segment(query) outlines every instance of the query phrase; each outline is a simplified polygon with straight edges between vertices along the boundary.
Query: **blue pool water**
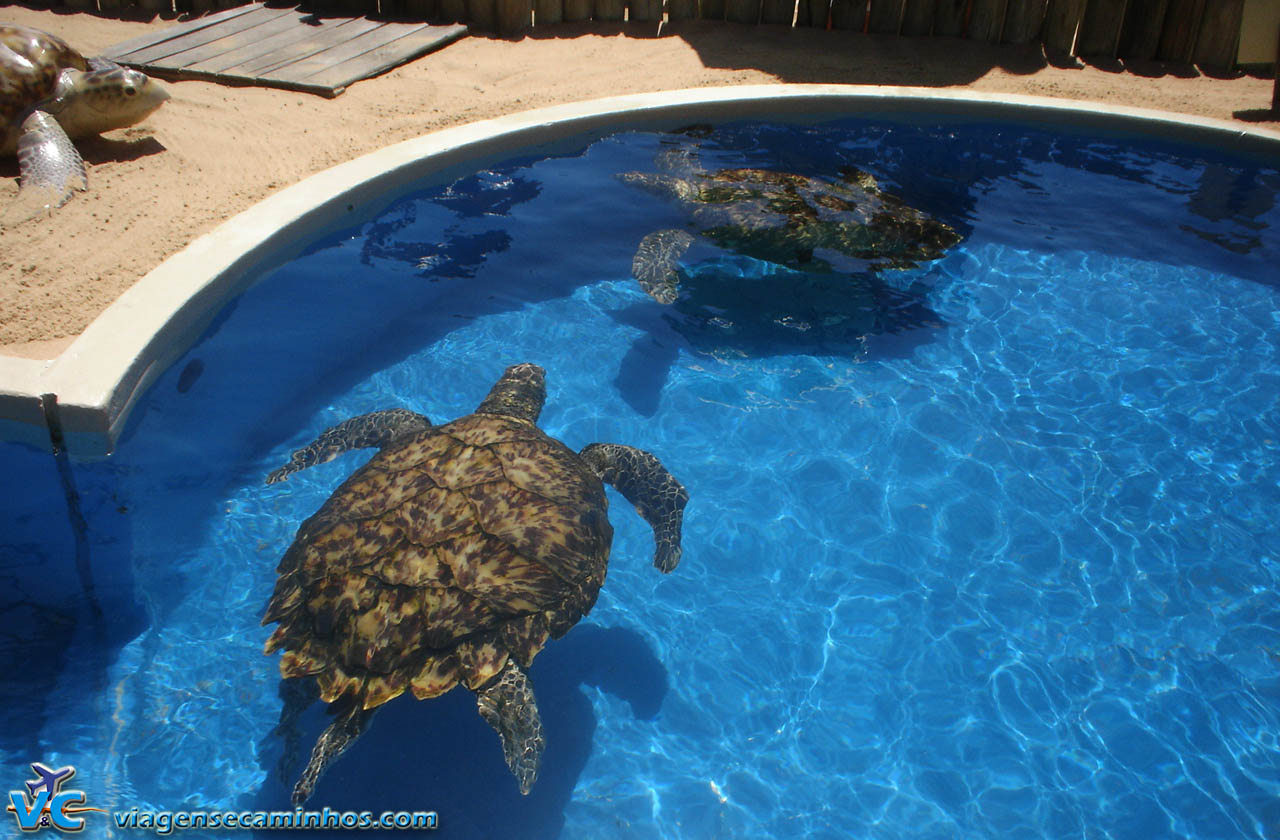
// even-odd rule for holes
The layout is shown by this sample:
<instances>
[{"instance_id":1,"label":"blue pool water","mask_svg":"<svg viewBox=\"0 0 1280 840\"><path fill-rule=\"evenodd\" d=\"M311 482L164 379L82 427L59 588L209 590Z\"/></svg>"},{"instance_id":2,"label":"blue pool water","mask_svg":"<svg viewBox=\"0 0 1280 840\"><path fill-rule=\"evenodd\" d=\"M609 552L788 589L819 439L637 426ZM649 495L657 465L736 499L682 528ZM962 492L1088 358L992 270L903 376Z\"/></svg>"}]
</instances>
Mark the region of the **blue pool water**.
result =
<instances>
[{"instance_id":1,"label":"blue pool water","mask_svg":"<svg viewBox=\"0 0 1280 840\"><path fill-rule=\"evenodd\" d=\"M964 236L941 260L856 281L926 313L899 331L818 339L820 311L833 304L829 275L787 270L700 244L685 255L683 283L709 291L694 314L657 305L630 279L631 255L645 232L687 223L681 208L616 179L617 172L654 170L665 149L693 140L633 131L489 168L397 201L369 221L326 238L242 296L146 396L115 456L71 466L88 536L78 556L53 459L9 444L2 455L23 498L6 503L0 771L17 790L33 760L74 765L89 804L110 809L284 809L276 657L262 656L262 614L278 561L297 527L368 454L354 453L267 487L262 477L327 426L362 412L404 405L441 422L471 411L507 364L532 360L548 369L549 398L540 425L575 448L599 439L653 450L689 488L683 563L668 577L651 568L652 535L620 495L609 493L616 535L608 581L593 612L531 668L549 742L534 793L521 797L467 691L426 703L396 699L323 779L309 808L437 810L443 838L1280 838L1280 361L1280 171L1266 163L1129 138L1077 136L1015 126L901 121L728 125L696 141L702 167L756 166L828 178L850 164ZM325 722L318 706L302 721L307 748ZM795 314L760 313L775 289ZM112 835L105 816L87 815L94 836Z\"/></svg>"}]
</instances>

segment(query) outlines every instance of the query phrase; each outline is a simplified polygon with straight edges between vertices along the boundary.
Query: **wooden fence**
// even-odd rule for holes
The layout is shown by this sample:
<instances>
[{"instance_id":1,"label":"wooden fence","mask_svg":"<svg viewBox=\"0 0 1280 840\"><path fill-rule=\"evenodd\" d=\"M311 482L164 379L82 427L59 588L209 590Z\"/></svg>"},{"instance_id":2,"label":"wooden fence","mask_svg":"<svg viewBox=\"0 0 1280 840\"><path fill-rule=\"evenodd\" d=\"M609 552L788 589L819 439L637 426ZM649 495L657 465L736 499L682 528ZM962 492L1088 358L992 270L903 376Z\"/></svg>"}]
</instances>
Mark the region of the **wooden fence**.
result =
<instances>
[{"instance_id":1,"label":"wooden fence","mask_svg":"<svg viewBox=\"0 0 1280 840\"><path fill-rule=\"evenodd\" d=\"M1050 52L1086 57L1153 59L1226 70L1235 67L1244 0L319 0L311 4L323 11L348 14L378 13L444 22L463 22L478 30L511 34L527 27L583 20L650 22L693 19L819 27L901 36L949 36L999 43L1028 43L1039 39ZM200 13L244 4L242 0L62 0L65 6L108 11L135 6L145 10Z\"/></svg>"}]
</instances>

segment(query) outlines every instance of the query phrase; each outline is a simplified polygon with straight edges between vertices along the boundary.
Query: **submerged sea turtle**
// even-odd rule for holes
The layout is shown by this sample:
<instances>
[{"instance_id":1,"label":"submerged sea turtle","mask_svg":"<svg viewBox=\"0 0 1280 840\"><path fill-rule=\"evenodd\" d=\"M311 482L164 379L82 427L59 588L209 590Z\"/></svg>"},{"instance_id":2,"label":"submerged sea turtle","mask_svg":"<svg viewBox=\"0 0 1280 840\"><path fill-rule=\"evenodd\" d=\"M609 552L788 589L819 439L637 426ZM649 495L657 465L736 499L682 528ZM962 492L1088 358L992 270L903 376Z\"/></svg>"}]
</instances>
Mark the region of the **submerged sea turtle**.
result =
<instances>
[{"instance_id":1,"label":"submerged sea turtle","mask_svg":"<svg viewBox=\"0 0 1280 840\"><path fill-rule=\"evenodd\" d=\"M696 167L692 150L681 146L659 156L659 173L635 172L621 174L621 180L678 201L688 212L690 230L668 229L648 233L641 242L633 259L632 274L650 296L662 303L672 303L678 295L677 261L700 235L726 250L793 268L819 272L841 267L849 259L873 262L872 267L911 268L920 261L938 258L961 238L952 228L905 204L901 199L881 191L872 175L850 168L843 169L840 182L766 169L740 168L707 172Z\"/></svg>"},{"instance_id":2,"label":"submerged sea turtle","mask_svg":"<svg viewBox=\"0 0 1280 840\"><path fill-rule=\"evenodd\" d=\"M549 638L559 638L592 608L605 577L612 535L602 481L620 490L654 529L654 565L665 574L679 563L685 489L652 454L628 446L594 443L576 453L535 426L545 398L544 370L534 364L510 366L473 414L440 426L409 410L395 409L359 416L327 430L267 478L268 484L354 448L379 447L381 451L340 486L318 512L303 523L278 567L279 577L262 623L279 622L264 651L285 650L280 667L286 680L312 677L337 718L321 735L292 794L295 806L308 799L322 771L361 733L376 708L407 690L419 699L437 697L461 682L476 693L479 713L498 732L507 764L526 794L537 777L544 742L538 710L525 670ZM296 718L304 701L294 692L281 718Z\"/></svg>"},{"instance_id":3,"label":"submerged sea turtle","mask_svg":"<svg viewBox=\"0 0 1280 840\"><path fill-rule=\"evenodd\" d=\"M19 25L0 24L0 155L17 154L20 168L19 209L6 212L6 221L20 220L65 203L73 189L87 189L85 165L71 140L138 123L170 98L166 90L146 75L102 58L86 59L57 36Z\"/></svg>"}]
</instances>

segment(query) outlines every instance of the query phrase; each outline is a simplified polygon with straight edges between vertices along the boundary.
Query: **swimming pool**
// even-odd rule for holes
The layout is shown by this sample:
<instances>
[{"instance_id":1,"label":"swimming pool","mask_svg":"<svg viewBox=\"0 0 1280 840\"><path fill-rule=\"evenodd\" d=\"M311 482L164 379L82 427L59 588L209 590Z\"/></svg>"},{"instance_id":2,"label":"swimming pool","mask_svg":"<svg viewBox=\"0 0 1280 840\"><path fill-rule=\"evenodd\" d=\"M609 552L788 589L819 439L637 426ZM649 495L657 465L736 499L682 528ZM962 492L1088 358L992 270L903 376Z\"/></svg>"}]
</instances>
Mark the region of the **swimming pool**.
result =
<instances>
[{"instance_id":1,"label":"swimming pool","mask_svg":"<svg viewBox=\"0 0 1280 840\"><path fill-rule=\"evenodd\" d=\"M433 808L447 837L1273 837L1280 829L1277 688L1277 402L1276 325L1280 173L1274 164L1170 143L1022 125L895 115L820 124L730 122L701 137L629 130L486 166L398 198L374 217L331 232L238 298L142 400L112 458L68 464L82 506L91 562L32 579L22 564L76 557L52 459L8 444L4 458L32 494L12 515L10 577L32 606L8 613L13 664L1 765L16 790L31 760L74 765L91 805L119 809L287 809L287 786L278 779L276 660L262 655L261 613L292 532L365 457L356 453L267 487L261 478L324 428L359 413L403 404L441 422L472 410L507 363L531 360L547 368L549 395L540 426L574 448L602 439L654 450L690 490L682 566L665 578L650 569L651 535L621 497L611 494L615 542L609 578L593 613L531 668L549 742L538 786L521 798L467 692L426 703L395 700L323 780L309 806L361 811ZM829 274L772 265L702 243L685 255L681 284L698 295L691 310L662 307L629 278L633 251L645 232L688 224L687 209L629 186L616 173L657 169L665 149L694 143L703 169L740 164L824 178L852 165L964 237L939 260L858 277L858 289L912 316L861 341L817 329L811 309L834 307ZM100 619L86 598L58 599L66 581L90 579ZM313 708L303 744L324 725Z\"/></svg>"}]
</instances>

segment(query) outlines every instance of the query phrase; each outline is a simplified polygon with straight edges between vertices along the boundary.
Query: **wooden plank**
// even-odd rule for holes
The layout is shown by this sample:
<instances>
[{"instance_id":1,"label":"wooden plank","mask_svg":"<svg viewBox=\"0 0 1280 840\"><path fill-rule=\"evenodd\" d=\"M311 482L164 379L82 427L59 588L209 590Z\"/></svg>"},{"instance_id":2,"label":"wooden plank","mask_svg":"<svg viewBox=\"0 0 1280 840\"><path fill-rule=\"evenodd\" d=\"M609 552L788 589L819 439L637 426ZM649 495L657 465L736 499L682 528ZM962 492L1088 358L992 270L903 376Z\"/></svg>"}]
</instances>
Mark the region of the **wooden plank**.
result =
<instances>
[{"instance_id":1,"label":"wooden plank","mask_svg":"<svg viewBox=\"0 0 1280 840\"><path fill-rule=\"evenodd\" d=\"M1047 0L1009 0L1002 39L1004 43L1024 44L1037 40L1042 30L1047 7Z\"/></svg>"},{"instance_id":2,"label":"wooden plank","mask_svg":"<svg viewBox=\"0 0 1280 840\"><path fill-rule=\"evenodd\" d=\"M667 12L669 19L673 21L684 20L696 20L699 16L699 5L698 0L668 0L667 7Z\"/></svg>"},{"instance_id":3,"label":"wooden plank","mask_svg":"<svg viewBox=\"0 0 1280 840\"><path fill-rule=\"evenodd\" d=\"M635 22L661 22L663 13L662 0L630 0L628 20Z\"/></svg>"},{"instance_id":4,"label":"wooden plank","mask_svg":"<svg viewBox=\"0 0 1280 840\"><path fill-rule=\"evenodd\" d=\"M1229 70L1235 67L1245 0L1209 0L1205 10L1193 54L1193 62L1198 65L1219 70Z\"/></svg>"},{"instance_id":5,"label":"wooden plank","mask_svg":"<svg viewBox=\"0 0 1280 840\"><path fill-rule=\"evenodd\" d=\"M1104 56L1113 58L1117 56L1127 7L1127 0L1090 0L1084 14L1077 39L1076 54L1082 56Z\"/></svg>"},{"instance_id":6,"label":"wooden plank","mask_svg":"<svg viewBox=\"0 0 1280 840\"><path fill-rule=\"evenodd\" d=\"M1118 52L1120 58L1135 60L1150 60L1155 58L1159 48L1160 37L1163 30L1169 0L1129 0L1128 8L1123 27Z\"/></svg>"},{"instance_id":7,"label":"wooden plank","mask_svg":"<svg viewBox=\"0 0 1280 840\"><path fill-rule=\"evenodd\" d=\"M700 5L700 17L704 20L708 20L723 21L725 16L725 0L701 0Z\"/></svg>"},{"instance_id":8,"label":"wooden plank","mask_svg":"<svg viewBox=\"0 0 1280 840\"><path fill-rule=\"evenodd\" d=\"M933 35L940 37L959 37L964 34L970 7L970 0L935 0L933 19Z\"/></svg>"},{"instance_id":9,"label":"wooden plank","mask_svg":"<svg viewBox=\"0 0 1280 840\"><path fill-rule=\"evenodd\" d=\"M625 7L625 0L594 0L593 15L593 19L599 21L621 21L624 19Z\"/></svg>"},{"instance_id":10,"label":"wooden plank","mask_svg":"<svg viewBox=\"0 0 1280 840\"><path fill-rule=\"evenodd\" d=\"M896 35L900 34L905 7L906 0L872 0L868 29L870 33L879 34Z\"/></svg>"},{"instance_id":11,"label":"wooden plank","mask_svg":"<svg viewBox=\"0 0 1280 840\"><path fill-rule=\"evenodd\" d=\"M1072 54L1078 29L1084 12L1085 0L1051 0L1047 10L1041 38L1047 49L1062 53Z\"/></svg>"},{"instance_id":12,"label":"wooden plank","mask_svg":"<svg viewBox=\"0 0 1280 840\"><path fill-rule=\"evenodd\" d=\"M533 9L532 0L496 0L496 31L503 36L510 36L526 30L531 26Z\"/></svg>"},{"instance_id":13,"label":"wooden plank","mask_svg":"<svg viewBox=\"0 0 1280 840\"><path fill-rule=\"evenodd\" d=\"M357 19L362 23L372 23L374 27L351 38L336 39L331 36L340 30L333 27L329 37L322 36L306 42L299 42L273 54L225 71L239 75L253 75L286 81L304 81L330 68L367 54L423 30L439 29L425 24L397 24Z\"/></svg>"},{"instance_id":14,"label":"wooden plank","mask_svg":"<svg viewBox=\"0 0 1280 840\"><path fill-rule=\"evenodd\" d=\"M551 25L562 22L564 13L563 0L535 0L534 7L534 26Z\"/></svg>"},{"instance_id":15,"label":"wooden plank","mask_svg":"<svg viewBox=\"0 0 1280 840\"><path fill-rule=\"evenodd\" d=\"M439 0L439 21L446 23L457 23L466 20L467 16L466 4L465 0Z\"/></svg>"},{"instance_id":16,"label":"wooden plank","mask_svg":"<svg viewBox=\"0 0 1280 840\"><path fill-rule=\"evenodd\" d=\"M297 19L301 13L292 8L272 9L259 6L245 14L236 15L209 26L201 27L189 32L184 32L151 46L131 51L122 58L130 63L151 64L179 53L195 49L225 37L243 32L250 32L257 27L266 25L279 18Z\"/></svg>"},{"instance_id":17,"label":"wooden plank","mask_svg":"<svg viewBox=\"0 0 1280 840\"><path fill-rule=\"evenodd\" d=\"M466 9L466 21L474 29L487 32L496 32L497 24L496 0L464 0Z\"/></svg>"},{"instance_id":18,"label":"wooden plank","mask_svg":"<svg viewBox=\"0 0 1280 840\"><path fill-rule=\"evenodd\" d=\"M1275 78L1273 88L1273 95L1271 107L1272 113L1280 116L1280 30L1278 30L1276 60L1274 64L1274 69L1273 74Z\"/></svg>"},{"instance_id":19,"label":"wooden plank","mask_svg":"<svg viewBox=\"0 0 1280 840\"><path fill-rule=\"evenodd\" d=\"M1205 0L1170 0L1157 53L1158 59L1179 63L1190 63L1204 10Z\"/></svg>"},{"instance_id":20,"label":"wooden plank","mask_svg":"<svg viewBox=\"0 0 1280 840\"><path fill-rule=\"evenodd\" d=\"M830 17L830 6L831 0L800 0L800 4L806 11L801 13L806 17L807 25L816 28L825 28Z\"/></svg>"},{"instance_id":21,"label":"wooden plank","mask_svg":"<svg viewBox=\"0 0 1280 840\"><path fill-rule=\"evenodd\" d=\"M970 18L966 33L968 38L993 43L1000 43L1009 0L973 0Z\"/></svg>"},{"instance_id":22,"label":"wooden plank","mask_svg":"<svg viewBox=\"0 0 1280 840\"><path fill-rule=\"evenodd\" d=\"M168 56L164 61L164 65L182 68L192 67L207 72L222 72L241 63L255 59L299 41L314 37L320 32L340 24L351 22L349 18L331 19L315 26L301 24L298 16L285 16L272 21L265 25L219 39L213 42Z\"/></svg>"},{"instance_id":23,"label":"wooden plank","mask_svg":"<svg viewBox=\"0 0 1280 840\"><path fill-rule=\"evenodd\" d=\"M729 22L748 24L756 24L760 21L761 9L761 0L726 0L725 7L725 20Z\"/></svg>"},{"instance_id":24,"label":"wooden plank","mask_svg":"<svg viewBox=\"0 0 1280 840\"><path fill-rule=\"evenodd\" d=\"M796 0L764 0L762 5L761 22L767 24L784 24L790 26L795 18L797 5Z\"/></svg>"},{"instance_id":25,"label":"wooden plank","mask_svg":"<svg viewBox=\"0 0 1280 840\"><path fill-rule=\"evenodd\" d=\"M299 78L295 67L285 68L269 77L273 80L290 81L300 81L315 85L344 86L360 79L371 77L440 48L467 34L467 26L440 27L425 25L418 30L411 32L394 42L388 43L315 74Z\"/></svg>"},{"instance_id":26,"label":"wooden plank","mask_svg":"<svg viewBox=\"0 0 1280 840\"><path fill-rule=\"evenodd\" d=\"M934 0L907 0L900 34L907 36L929 36L932 31L934 8Z\"/></svg>"},{"instance_id":27,"label":"wooden plank","mask_svg":"<svg viewBox=\"0 0 1280 840\"><path fill-rule=\"evenodd\" d=\"M387 24L360 18L335 18L326 20L324 28L310 29L309 37L282 44L268 53L245 57L237 64L222 67L214 72L237 76L263 76L279 68L331 51L349 52L367 48L371 39L379 44L395 37L409 24ZM209 71L210 68L196 66L188 69Z\"/></svg>"},{"instance_id":28,"label":"wooden plank","mask_svg":"<svg viewBox=\"0 0 1280 840\"><path fill-rule=\"evenodd\" d=\"M865 0L831 0L830 7L832 29L862 31L865 15Z\"/></svg>"},{"instance_id":29,"label":"wooden plank","mask_svg":"<svg viewBox=\"0 0 1280 840\"><path fill-rule=\"evenodd\" d=\"M254 3L211 15L189 22L158 30L115 44L103 53L104 57L116 59L131 52L155 45L211 26L241 15L254 12L263 6L259 3ZM86 2L86 7L93 7L93 2Z\"/></svg>"}]
</instances>

